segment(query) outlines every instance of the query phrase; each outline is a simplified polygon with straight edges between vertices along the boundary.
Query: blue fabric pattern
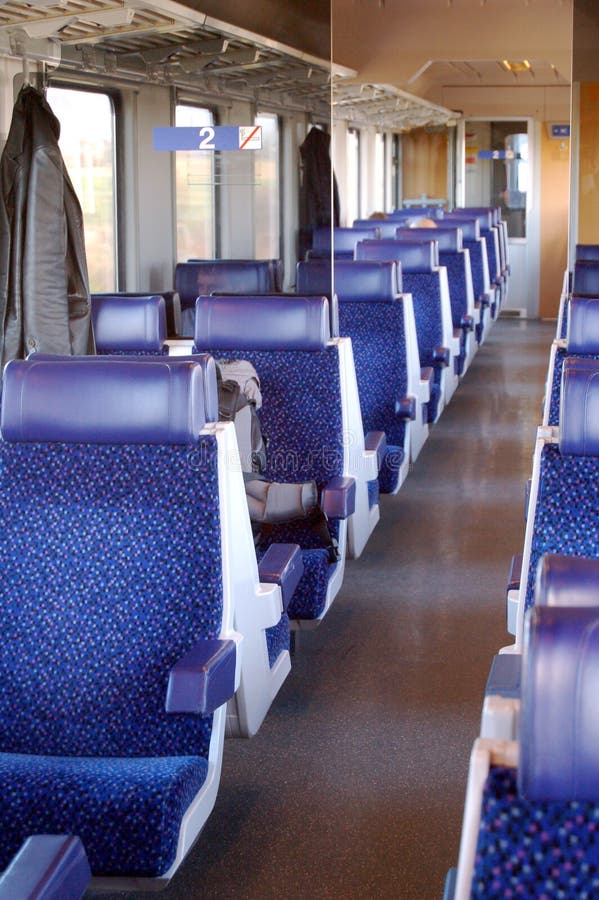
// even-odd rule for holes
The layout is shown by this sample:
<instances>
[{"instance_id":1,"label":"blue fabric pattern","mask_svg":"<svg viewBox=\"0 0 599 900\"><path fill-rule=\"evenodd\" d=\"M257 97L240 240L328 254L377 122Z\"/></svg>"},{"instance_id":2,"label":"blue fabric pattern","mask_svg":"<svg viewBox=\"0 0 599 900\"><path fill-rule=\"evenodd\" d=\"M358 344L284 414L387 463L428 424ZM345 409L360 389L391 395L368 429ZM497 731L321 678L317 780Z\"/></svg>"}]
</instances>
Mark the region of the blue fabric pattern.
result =
<instances>
[{"instance_id":1,"label":"blue fabric pattern","mask_svg":"<svg viewBox=\"0 0 599 900\"><path fill-rule=\"evenodd\" d=\"M34 833L76 833L82 840L94 875L157 876L168 870L175 858L181 818L206 778L207 762L202 757L177 756L162 758L112 758L33 756L22 754L0 754L0 869L4 869L27 835Z\"/></svg>"},{"instance_id":2,"label":"blue fabric pattern","mask_svg":"<svg viewBox=\"0 0 599 900\"><path fill-rule=\"evenodd\" d=\"M164 346L161 350L137 350L133 349L129 350L117 350L103 349L98 352L98 355L105 356L165 356L169 354L168 346Z\"/></svg>"},{"instance_id":3,"label":"blue fabric pattern","mask_svg":"<svg viewBox=\"0 0 599 900\"><path fill-rule=\"evenodd\" d=\"M344 438L342 420L339 362L337 347L331 346L319 351L310 352L296 351L265 352L240 348L230 352L228 356L248 360L255 367L260 379L263 404L259 412L262 430L267 442L267 462L264 477L272 481L288 483L315 480L320 488L332 477L343 474ZM333 568L319 538L303 520L269 528L262 546L275 542L298 543L303 550L304 573L288 608L290 619L316 619L324 609L329 578ZM217 358L222 357L222 351L196 347L196 351L209 352ZM329 527L334 538L338 538L338 524L332 521Z\"/></svg>"},{"instance_id":4,"label":"blue fabric pattern","mask_svg":"<svg viewBox=\"0 0 599 900\"><path fill-rule=\"evenodd\" d=\"M0 747L4 782L12 787L0 791L0 822L15 819L2 850L6 858L33 828L24 821L43 806L54 807L65 823L61 830L71 832L69 799L55 803L58 787L40 761L21 776L23 754L60 758L90 801L94 829L103 823L112 850L94 856L94 872L130 870L128 860L138 851L112 837L119 817L111 814L123 782L118 773L128 764L143 774L130 799L133 817L118 825L135 845L143 837L142 859L154 859L159 872L174 856L175 848L169 835L179 832L179 815L203 781L213 716L168 715L164 709L169 669L198 640L219 635L222 618L222 585L216 439L207 435L198 446L105 445L0 443L0 527L2 531L0 601L3 641L0 657ZM178 763L147 757L198 757L181 770ZM171 794L176 799L173 824L163 824ZM150 839L142 830L146 821L161 821ZM14 798L14 785L22 777L22 797ZM154 767L164 772L162 788ZM103 802L108 812L96 813Z\"/></svg>"},{"instance_id":5,"label":"blue fabric pattern","mask_svg":"<svg viewBox=\"0 0 599 900\"><path fill-rule=\"evenodd\" d=\"M378 479L373 479L367 483L369 509L371 509L378 503L379 497L379 484Z\"/></svg>"},{"instance_id":6,"label":"blue fabric pattern","mask_svg":"<svg viewBox=\"0 0 599 900\"><path fill-rule=\"evenodd\" d=\"M563 803L529 802L518 795L515 770L503 766L491 769L483 791L483 799L471 894L471 898L537 898L541 900L595 900L599 895L599 805L575 802Z\"/></svg>"},{"instance_id":7,"label":"blue fabric pattern","mask_svg":"<svg viewBox=\"0 0 599 900\"><path fill-rule=\"evenodd\" d=\"M464 240L463 243L464 248L469 249L470 253L473 289L475 300L479 300L485 293L484 280L483 255L482 246L479 241L470 241Z\"/></svg>"},{"instance_id":8,"label":"blue fabric pattern","mask_svg":"<svg viewBox=\"0 0 599 900\"><path fill-rule=\"evenodd\" d=\"M431 398L429 403L428 416L429 424L436 421L439 401L441 394L441 369L433 361L433 351L435 347L443 345L440 281L438 273L404 273L403 278L404 291L412 293L421 367L432 366L434 370L434 383L431 387Z\"/></svg>"},{"instance_id":9,"label":"blue fabric pattern","mask_svg":"<svg viewBox=\"0 0 599 900\"><path fill-rule=\"evenodd\" d=\"M405 450L401 447L388 444L386 450L384 458L380 468L378 482L381 493L392 493L397 488L401 466L405 458Z\"/></svg>"},{"instance_id":10,"label":"blue fabric pattern","mask_svg":"<svg viewBox=\"0 0 599 900\"><path fill-rule=\"evenodd\" d=\"M543 553L561 553L574 556L599 557L599 459L591 457L562 457L556 445L547 445L542 450L538 497L536 507L527 584L526 607L533 605L536 570L539 560Z\"/></svg>"},{"instance_id":11,"label":"blue fabric pattern","mask_svg":"<svg viewBox=\"0 0 599 900\"><path fill-rule=\"evenodd\" d=\"M274 666L281 653L290 648L290 625L288 613L283 613L277 625L265 630L270 669Z\"/></svg>"},{"instance_id":12,"label":"blue fabric pattern","mask_svg":"<svg viewBox=\"0 0 599 900\"><path fill-rule=\"evenodd\" d=\"M579 354L574 354L562 348L558 348L555 355L553 375L551 387L550 402L548 421L548 425L559 425L560 405L561 381L564 359L568 357L579 357ZM588 354L583 358L599 359L599 354Z\"/></svg>"}]
</instances>

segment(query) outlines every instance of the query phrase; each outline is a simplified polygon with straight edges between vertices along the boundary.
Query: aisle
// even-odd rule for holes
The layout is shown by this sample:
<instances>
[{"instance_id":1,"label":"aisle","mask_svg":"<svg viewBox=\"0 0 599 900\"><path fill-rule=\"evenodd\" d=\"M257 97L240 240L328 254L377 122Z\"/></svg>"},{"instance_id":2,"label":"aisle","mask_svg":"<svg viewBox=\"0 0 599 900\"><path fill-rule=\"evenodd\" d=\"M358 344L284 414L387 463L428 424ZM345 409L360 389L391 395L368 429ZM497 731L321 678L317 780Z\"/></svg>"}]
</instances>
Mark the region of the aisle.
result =
<instances>
[{"instance_id":1,"label":"aisle","mask_svg":"<svg viewBox=\"0 0 599 900\"><path fill-rule=\"evenodd\" d=\"M422 452L399 496L382 498L382 519L361 559L348 564L343 590L319 631L302 636L291 673L257 738L225 743L223 774L216 807L197 845L163 896L167 900L226 897L246 900L311 900L315 898L399 898L403 900L434 900L441 897L446 869L456 863L469 752L478 728L483 689L492 655L509 640L504 627L504 587L511 554L522 548L524 533L524 484L531 471L533 443L554 323L499 321Z\"/></svg>"}]
</instances>

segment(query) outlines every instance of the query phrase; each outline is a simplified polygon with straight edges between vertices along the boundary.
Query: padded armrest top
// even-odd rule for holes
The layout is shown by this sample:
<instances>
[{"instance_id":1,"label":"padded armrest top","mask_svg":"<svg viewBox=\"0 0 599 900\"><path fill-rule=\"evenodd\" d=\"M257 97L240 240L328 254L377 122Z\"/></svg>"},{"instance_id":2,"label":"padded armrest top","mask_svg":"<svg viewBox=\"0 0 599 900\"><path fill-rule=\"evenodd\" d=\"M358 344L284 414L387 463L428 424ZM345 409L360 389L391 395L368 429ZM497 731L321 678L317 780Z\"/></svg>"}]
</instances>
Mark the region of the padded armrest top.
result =
<instances>
[{"instance_id":1,"label":"padded armrest top","mask_svg":"<svg viewBox=\"0 0 599 900\"><path fill-rule=\"evenodd\" d=\"M462 235L463 241L474 241L480 239L480 227L478 218L467 213L464 214L452 212L445 217L443 221L444 225L457 224L462 230Z\"/></svg>"},{"instance_id":2,"label":"padded armrest top","mask_svg":"<svg viewBox=\"0 0 599 900\"><path fill-rule=\"evenodd\" d=\"M5 440L39 442L53 441L104 444L144 443L177 444L195 443L205 423L204 374L202 364L165 357L151 359L140 365L139 359L115 358L78 358L40 359L33 357L27 361L15 360L7 363L4 374L0 432Z\"/></svg>"},{"instance_id":3,"label":"padded armrest top","mask_svg":"<svg viewBox=\"0 0 599 900\"><path fill-rule=\"evenodd\" d=\"M591 358L565 358L562 373L560 411L559 447L562 455L599 456L599 361Z\"/></svg>"},{"instance_id":4,"label":"padded armrest top","mask_svg":"<svg viewBox=\"0 0 599 900\"><path fill-rule=\"evenodd\" d=\"M401 271L401 265L393 261L336 260L334 267L334 279L335 293L340 301L394 300L398 293L398 266ZM299 293L305 294L322 292L327 294L331 289L331 260L312 260L307 262L300 262L297 266L297 289Z\"/></svg>"},{"instance_id":5,"label":"padded armrest top","mask_svg":"<svg viewBox=\"0 0 599 900\"><path fill-rule=\"evenodd\" d=\"M78 836L46 834L39 834L27 838L9 866L5 870L0 879L0 899L5 900L56 900L60 898L71 900L82 897L91 879L91 872L82 842Z\"/></svg>"},{"instance_id":6,"label":"padded armrest top","mask_svg":"<svg viewBox=\"0 0 599 900\"><path fill-rule=\"evenodd\" d=\"M96 348L99 352L119 350L153 351L162 349L167 334L166 323L166 310L164 298L159 295L151 295L125 298L114 295L91 295L92 321Z\"/></svg>"},{"instance_id":7,"label":"padded armrest top","mask_svg":"<svg viewBox=\"0 0 599 900\"><path fill-rule=\"evenodd\" d=\"M520 760L518 774L520 792L529 800L553 801L582 800L597 802L599 798L599 722L596 711L599 688L599 608L533 607L526 612L523 651L522 692L520 716Z\"/></svg>"},{"instance_id":8,"label":"padded armrest top","mask_svg":"<svg viewBox=\"0 0 599 900\"><path fill-rule=\"evenodd\" d=\"M372 240L361 241L356 248L356 258L363 260L393 260L401 262L403 273L410 272L431 272L436 264L436 245L434 240L413 242L384 239L376 241Z\"/></svg>"},{"instance_id":9,"label":"padded armrest top","mask_svg":"<svg viewBox=\"0 0 599 900\"><path fill-rule=\"evenodd\" d=\"M308 296L286 297L284 303L273 302L273 297L223 295L216 297L198 297L196 302L195 333L194 342L196 347L214 350L319 350L325 347L330 337L329 303L326 297Z\"/></svg>"},{"instance_id":10,"label":"padded armrest top","mask_svg":"<svg viewBox=\"0 0 599 900\"><path fill-rule=\"evenodd\" d=\"M594 260L599 261L599 244L576 244L575 253L575 261L582 260Z\"/></svg>"},{"instance_id":11,"label":"padded armrest top","mask_svg":"<svg viewBox=\"0 0 599 900\"><path fill-rule=\"evenodd\" d=\"M599 608L599 559L576 557L557 554L545 554L539 562L536 575L535 604L544 606L595 607Z\"/></svg>"},{"instance_id":12,"label":"padded armrest top","mask_svg":"<svg viewBox=\"0 0 599 900\"><path fill-rule=\"evenodd\" d=\"M577 260L574 265L573 282L573 293L594 296L599 296L599 260L594 260L584 259L582 260Z\"/></svg>"},{"instance_id":13,"label":"padded armrest top","mask_svg":"<svg viewBox=\"0 0 599 900\"><path fill-rule=\"evenodd\" d=\"M355 247L358 241L376 236L378 224L374 219L371 224L367 227L354 228L350 227L335 227L333 230L329 227L318 227L313 231L312 244L312 249L319 251L331 252L331 238L333 233L334 248L335 252L348 252L353 253Z\"/></svg>"},{"instance_id":14,"label":"padded armrest top","mask_svg":"<svg viewBox=\"0 0 599 900\"><path fill-rule=\"evenodd\" d=\"M579 354L588 354L599 353L599 299L593 298L572 297L568 305L567 320L567 346L568 352Z\"/></svg>"},{"instance_id":15,"label":"padded armrest top","mask_svg":"<svg viewBox=\"0 0 599 900\"><path fill-rule=\"evenodd\" d=\"M215 291L236 293L259 293L275 289L272 260L195 260L177 264L175 271L175 289L180 295L182 305L189 308L193 306L197 297L201 295L209 295Z\"/></svg>"}]
</instances>

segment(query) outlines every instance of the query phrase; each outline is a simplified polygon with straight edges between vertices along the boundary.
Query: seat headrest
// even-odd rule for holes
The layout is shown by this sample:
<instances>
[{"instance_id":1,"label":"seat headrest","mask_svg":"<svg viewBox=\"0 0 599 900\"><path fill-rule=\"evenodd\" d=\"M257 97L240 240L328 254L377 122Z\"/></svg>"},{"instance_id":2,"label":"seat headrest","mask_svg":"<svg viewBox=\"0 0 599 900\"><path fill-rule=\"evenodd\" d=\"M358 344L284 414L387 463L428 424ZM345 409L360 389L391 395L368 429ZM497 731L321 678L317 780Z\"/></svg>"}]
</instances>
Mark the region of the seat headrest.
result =
<instances>
[{"instance_id":1,"label":"seat headrest","mask_svg":"<svg viewBox=\"0 0 599 900\"><path fill-rule=\"evenodd\" d=\"M399 228L396 233L395 239L403 243L415 244L433 242L433 254L434 264L439 266L439 243L436 229L420 228Z\"/></svg>"},{"instance_id":2,"label":"seat headrest","mask_svg":"<svg viewBox=\"0 0 599 900\"><path fill-rule=\"evenodd\" d=\"M166 338L166 310L164 298L158 295L149 295L125 298L114 295L91 295L91 304L93 329L96 348L99 352L122 351L144 351L149 352L161 350Z\"/></svg>"},{"instance_id":3,"label":"seat headrest","mask_svg":"<svg viewBox=\"0 0 599 900\"><path fill-rule=\"evenodd\" d=\"M463 207L465 208L457 208L450 214L450 218L463 216L467 218L475 218L478 220L480 229L481 232L490 230L493 224L493 213L491 208L476 207L472 208Z\"/></svg>"},{"instance_id":4,"label":"seat headrest","mask_svg":"<svg viewBox=\"0 0 599 900\"><path fill-rule=\"evenodd\" d=\"M449 221L440 221L437 226L434 233L439 245L439 253L463 251L463 232L461 226L457 223L452 223Z\"/></svg>"},{"instance_id":5,"label":"seat headrest","mask_svg":"<svg viewBox=\"0 0 599 900\"><path fill-rule=\"evenodd\" d=\"M592 260L599 261L599 244L576 244L575 253L575 260Z\"/></svg>"},{"instance_id":6,"label":"seat headrest","mask_svg":"<svg viewBox=\"0 0 599 900\"><path fill-rule=\"evenodd\" d=\"M519 790L529 801L599 801L599 717L597 713L597 697L599 693L599 608L541 607L535 605L528 610L525 617L520 718L520 759L518 769Z\"/></svg>"},{"instance_id":7,"label":"seat headrest","mask_svg":"<svg viewBox=\"0 0 599 900\"><path fill-rule=\"evenodd\" d=\"M116 358L32 358L28 360L17 360L9 362L4 370L1 421L2 438L9 441L89 443L100 444L150 443L183 444L196 442L205 423L204 384L203 370L200 364L167 357L154 358L141 364L138 359Z\"/></svg>"},{"instance_id":8,"label":"seat headrest","mask_svg":"<svg viewBox=\"0 0 599 900\"><path fill-rule=\"evenodd\" d=\"M474 216L466 214L466 215L451 213L446 216L444 220L444 225L450 225L454 224L460 227L462 231L462 237L463 241L478 241L480 238L480 229L479 220Z\"/></svg>"},{"instance_id":9,"label":"seat headrest","mask_svg":"<svg viewBox=\"0 0 599 900\"><path fill-rule=\"evenodd\" d=\"M191 355L170 357L169 361L183 362L192 362L200 365L203 373L204 397L204 414L206 422L215 422L219 420L218 391L216 365L213 357L207 353L199 353ZM64 361L73 361L74 357L40 353L35 353L29 355L28 360L57 362ZM156 362L156 356L120 356L119 360L145 364ZM78 362L91 364L100 359L116 359L116 357L86 356L77 358Z\"/></svg>"},{"instance_id":10,"label":"seat headrest","mask_svg":"<svg viewBox=\"0 0 599 900\"><path fill-rule=\"evenodd\" d=\"M535 604L546 606L567 606L574 607L593 606L599 608L599 559L576 557L559 554L546 554L541 557L537 568L535 594Z\"/></svg>"},{"instance_id":11,"label":"seat headrest","mask_svg":"<svg viewBox=\"0 0 599 900\"><path fill-rule=\"evenodd\" d=\"M319 350L325 348L330 337L329 301L325 296L287 296L284 301L276 302L273 297L245 296L220 296L216 297L199 297L196 302L194 346L214 350Z\"/></svg>"},{"instance_id":12,"label":"seat headrest","mask_svg":"<svg viewBox=\"0 0 599 900\"><path fill-rule=\"evenodd\" d=\"M599 456L599 361L591 358L565 358L563 366L561 385L559 441L561 455Z\"/></svg>"},{"instance_id":13,"label":"seat headrest","mask_svg":"<svg viewBox=\"0 0 599 900\"><path fill-rule=\"evenodd\" d=\"M356 258L364 260L393 260L401 262L402 273L415 273L432 272L436 264L435 259L436 246L434 240L413 242L386 239L377 241L369 240L361 241L356 248Z\"/></svg>"},{"instance_id":14,"label":"seat headrest","mask_svg":"<svg viewBox=\"0 0 599 900\"><path fill-rule=\"evenodd\" d=\"M567 348L569 352L577 354L590 354L599 353L599 298L585 298L572 296L568 305L567 330Z\"/></svg>"},{"instance_id":15,"label":"seat headrest","mask_svg":"<svg viewBox=\"0 0 599 900\"><path fill-rule=\"evenodd\" d=\"M207 296L214 292L224 292L254 294L275 290L273 260L196 260L177 264L175 271L175 289L179 294L183 308L193 307L198 296Z\"/></svg>"},{"instance_id":16,"label":"seat headrest","mask_svg":"<svg viewBox=\"0 0 599 900\"><path fill-rule=\"evenodd\" d=\"M175 337L179 335L181 331L181 303L179 295L176 291L156 291L151 294L147 291L143 292L116 291L118 292L92 293L91 298L93 308L94 298L99 297L107 297L132 298L154 296L164 297L166 317L166 324L167 336L171 337Z\"/></svg>"},{"instance_id":17,"label":"seat headrest","mask_svg":"<svg viewBox=\"0 0 599 900\"><path fill-rule=\"evenodd\" d=\"M353 228L371 228L373 224L376 226L379 238L386 238L395 239L396 234L395 233L398 226L398 221L395 219L388 218L386 219L367 220L360 219L354 220ZM372 234L368 236L372 239Z\"/></svg>"},{"instance_id":18,"label":"seat headrest","mask_svg":"<svg viewBox=\"0 0 599 900\"><path fill-rule=\"evenodd\" d=\"M363 226L359 228L339 227L332 229L329 227L318 227L313 231L312 250L320 252L331 252L331 238L333 238L335 253L353 253L357 242L364 239L377 237L378 224L374 219L368 227Z\"/></svg>"},{"instance_id":19,"label":"seat headrest","mask_svg":"<svg viewBox=\"0 0 599 900\"><path fill-rule=\"evenodd\" d=\"M399 292L398 287L398 264L393 261L380 261L336 260L334 267L334 291L340 302L378 300L393 300ZM303 294L324 292L325 285L330 292L331 280L331 266L330 259L297 263L297 291Z\"/></svg>"},{"instance_id":20,"label":"seat headrest","mask_svg":"<svg viewBox=\"0 0 599 900\"><path fill-rule=\"evenodd\" d=\"M599 296L599 261L590 259L576 260L574 265L573 282L572 288L574 293L578 295L584 295L596 297Z\"/></svg>"}]
</instances>

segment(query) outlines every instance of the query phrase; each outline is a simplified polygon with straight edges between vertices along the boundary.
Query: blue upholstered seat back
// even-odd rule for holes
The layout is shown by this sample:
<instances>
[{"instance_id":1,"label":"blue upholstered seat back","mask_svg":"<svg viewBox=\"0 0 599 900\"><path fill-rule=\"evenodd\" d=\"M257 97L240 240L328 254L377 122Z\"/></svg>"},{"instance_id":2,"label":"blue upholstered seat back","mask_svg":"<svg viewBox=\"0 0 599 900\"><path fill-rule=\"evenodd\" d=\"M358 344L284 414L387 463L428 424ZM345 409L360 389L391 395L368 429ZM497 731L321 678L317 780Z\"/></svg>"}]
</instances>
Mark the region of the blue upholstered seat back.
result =
<instances>
[{"instance_id":1,"label":"blue upholstered seat back","mask_svg":"<svg viewBox=\"0 0 599 900\"><path fill-rule=\"evenodd\" d=\"M599 353L599 299L573 295L568 303L567 316L567 343L568 351L572 354L586 354Z\"/></svg>"},{"instance_id":2,"label":"blue upholstered seat back","mask_svg":"<svg viewBox=\"0 0 599 900\"><path fill-rule=\"evenodd\" d=\"M449 288L452 314L452 320L454 328L460 328L463 315L468 315L467 274L468 261L465 254L460 252L448 252L440 251L440 264L446 268Z\"/></svg>"},{"instance_id":3,"label":"blue upholstered seat back","mask_svg":"<svg viewBox=\"0 0 599 900\"><path fill-rule=\"evenodd\" d=\"M576 244L575 253L575 260L592 260L599 261L599 244Z\"/></svg>"},{"instance_id":4,"label":"blue upholstered seat back","mask_svg":"<svg viewBox=\"0 0 599 900\"><path fill-rule=\"evenodd\" d=\"M175 290L180 294L182 308L193 308L196 298L201 295L209 295L215 292L246 293L260 293L277 290L281 287L277 282L277 271L273 260L194 260L177 264L175 271Z\"/></svg>"},{"instance_id":5,"label":"blue upholstered seat back","mask_svg":"<svg viewBox=\"0 0 599 900\"><path fill-rule=\"evenodd\" d=\"M434 240L401 241L385 239L386 240L362 240L356 247L355 258L359 260L392 260L401 263L402 272L430 272L438 262L438 246Z\"/></svg>"},{"instance_id":6,"label":"blue upholstered seat back","mask_svg":"<svg viewBox=\"0 0 599 900\"><path fill-rule=\"evenodd\" d=\"M128 370L139 365L110 359L78 367L76 360L63 364L11 363L5 374L2 433L15 436L22 432L24 440L0 441L0 563L3 574L0 590L0 613L4 638L0 652L0 749L3 753L72 756L140 757L207 754L212 718L166 715L165 700L169 669L199 638L218 636L222 618L222 589L217 454L213 436L184 437L198 432L190 406L198 401L185 378L166 378L182 420L155 424L156 434L173 430L179 443L115 443L110 440L112 407L103 390L107 365L122 372L121 405L127 401ZM47 367L66 365L63 396L56 399L50 422L40 422L48 441L36 438L35 386L53 378ZM130 404L139 403L144 381L151 393L157 387L149 364L130 395ZM80 410L90 407L90 422L69 423L74 392L80 394ZM103 424L100 430L108 443L92 444L76 435L95 431L93 417ZM164 363L156 362L159 395L164 389ZM11 378L12 374L28 366L32 378ZM199 391L197 366L186 363ZM15 402L10 401L13 391L21 391ZM146 425L141 421L141 432L145 441Z\"/></svg>"},{"instance_id":7,"label":"blue upholstered seat back","mask_svg":"<svg viewBox=\"0 0 599 900\"><path fill-rule=\"evenodd\" d=\"M599 296L599 261L592 259L584 259L575 261L574 268L572 290L575 294L592 296L595 297Z\"/></svg>"},{"instance_id":8,"label":"blue upholstered seat back","mask_svg":"<svg viewBox=\"0 0 599 900\"><path fill-rule=\"evenodd\" d=\"M92 295L92 321L96 349L98 353L129 353L162 354L168 352L164 344L167 334L165 301L161 295L150 295L124 298L117 295Z\"/></svg>"},{"instance_id":9,"label":"blue upholstered seat back","mask_svg":"<svg viewBox=\"0 0 599 900\"><path fill-rule=\"evenodd\" d=\"M536 572L542 553L561 553L574 556L599 557L599 462L596 426L596 404L599 397L599 362L585 357L565 359L563 364L560 409L560 445L550 444L543 447L527 584L526 606L533 604Z\"/></svg>"}]
</instances>

